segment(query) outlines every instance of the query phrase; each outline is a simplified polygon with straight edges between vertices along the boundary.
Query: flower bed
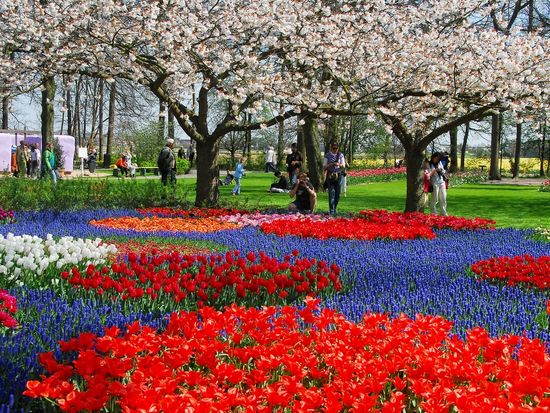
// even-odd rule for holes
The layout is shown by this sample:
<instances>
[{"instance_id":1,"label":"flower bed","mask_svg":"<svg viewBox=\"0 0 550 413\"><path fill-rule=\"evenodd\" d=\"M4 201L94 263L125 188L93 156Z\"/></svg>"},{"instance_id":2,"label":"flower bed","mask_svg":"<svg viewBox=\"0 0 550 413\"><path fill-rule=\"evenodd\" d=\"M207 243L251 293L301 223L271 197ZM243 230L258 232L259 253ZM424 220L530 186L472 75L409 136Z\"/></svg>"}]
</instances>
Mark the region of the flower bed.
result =
<instances>
[{"instance_id":1,"label":"flower bed","mask_svg":"<svg viewBox=\"0 0 550 413\"><path fill-rule=\"evenodd\" d=\"M5 290L0 289L0 334L2 331L2 327L9 329L15 328L18 324L14 316L17 310L16 298L12 296Z\"/></svg>"},{"instance_id":2,"label":"flower bed","mask_svg":"<svg viewBox=\"0 0 550 413\"><path fill-rule=\"evenodd\" d=\"M265 214L258 212L254 213L242 213L244 214L237 213L232 215L222 216L219 217L220 220L226 222L230 222L244 226L252 226L257 227L264 223L272 222L278 220L297 221L307 219L316 222L324 222L333 218L327 217L327 216L311 214L305 215L300 213L292 214Z\"/></svg>"},{"instance_id":3,"label":"flower bed","mask_svg":"<svg viewBox=\"0 0 550 413\"><path fill-rule=\"evenodd\" d=\"M380 314L367 315L357 325L328 309L316 314L315 300L308 300L306 308L297 311L294 307L251 309L234 306L222 313L206 307L198 312L173 314L166 330L162 332L133 323L124 334L117 328L107 329L103 337L87 334L60 344L63 352L77 352L75 362L59 363L51 353L42 354L39 358L49 375L28 382L25 394L30 397L50 399L65 412L96 411L107 408L125 411L178 411L184 405L196 411L333 411L381 412L452 411L528 411L537 407L542 411L550 406L547 392L550 387L550 359L541 341L514 336L493 339L481 328L471 330L464 341L451 335L451 323L439 317L419 316L414 320L404 316L391 320Z\"/></svg>"},{"instance_id":4,"label":"flower bed","mask_svg":"<svg viewBox=\"0 0 550 413\"><path fill-rule=\"evenodd\" d=\"M359 212L359 215L371 222L375 223L388 225L401 224L414 226L419 225L426 225L431 228L438 229L467 230L490 229L494 229L496 224L495 220L480 218L468 218L449 216L427 215L420 212L409 212L405 213L395 212L391 212L384 210L364 210Z\"/></svg>"},{"instance_id":5,"label":"flower bed","mask_svg":"<svg viewBox=\"0 0 550 413\"><path fill-rule=\"evenodd\" d=\"M280 262L295 249L310 260L326 260L342 269L340 276L347 287L336 294L322 294L322 307L338 311L354 322L360 322L366 314L381 313L392 319L399 318L400 313L438 315L454 322L451 341L469 340L467 331L481 325L490 336L489 343L499 347L508 335L513 334L550 344L548 291L535 288L504 288L497 284L478 281L467 272L472 263L494 256L514 256L526 254L536 257L550 254L550 244L533 241L531 230L499 229L492 231L449 230L437 231L436 242L425 238L395 242L387 240L375 241L289 237L283 240L248 226L229 231L202 233L177 232L166 234L136 233L131 230L117 230L89 225L89 220L123 216L136 216L136 210L100 210L96 211L34 212L17 212L17 222L3 228L17 234L36 234L45 240L50 233L56 239L70 234L76 237L126 240L153 241L158 245L165 244L194 243L215 244L241 251L244 260L248 251L263 251ZM74 352L61 356L58 340L67 341L85 332L101 337L105 327L125 328L136 320L163 335L171 309L162 303L175 303L168 295L157 302L148 296L118 300L107 299L108 293L101 297L93 290L85 291L82 287L68 288L68 283L59 277L60 271L53 262L40 279L50 282L38 288L10 288L9 294L17 298L17 330L0 338L0 412L8 403L11 411L43 411L49 402L37 399L30 400L22 395L26 382L47 373L37 363L37 353L53 351L58 360L74 361ZM369 366L369 371L392 365L409 353L393 353ZM454 390L443 394L435 384L431 399L447 401ZM525 382L528 388L531 371L522 370L523 383L513 382L517 391ZM469 369L461 355L449 354L450 362L456 361L461 368ZM347 339L334 344L334 350L347 355ZM284 393L288 388L273 380L276 389L269 398ZM341 391L347 397L358 389L354 381ZM299 411L303 399L301 394L291 401L296 404L288 411ZM492 411L473 404L471 408L461 405L460 411ZM228 390L228 395L251 389L240 384ZM317 384L307 380L305 386L316 398ZM398 398L397 389L388 388L383 397ZM361 339L354 325L350 328L349 339ZM411 387L407 386L401 391L408 401ZM256 363L241 367L251 372L256 369ZM518 353L515 347L505 349L515 357ZM493 410L507 411L497 401ZM242 346L255 345L243 336ZM284 372L280 379L288 380L294 377ZM469 387L467 391L478 396L480 391ZM406 409L420 411L412 402ZM485 372L486 365L478 365L478 372ZM211 400L200 399L199 408ZM164 352L158 356L170 357L173 353ZM465 398L463 388L458 388L459 395ZM390 342L384 349L391 350L394 343ZM438 411L428 405L424 411ZM393 376L405 379L400 371ZM208 327L212 324L203 324L192 328ZM88 360L83 354L80 366ZM78 264L81 275L86 269ZM130 260L124 259L126 266L130 268ZM438 330L432 323L428 330ZM459 380L455 386L468 384ZM538 361L546 359L538 353ZM166 376L166 384L174 377ZM86 392L87 387L80 387L79 391ZM263 408L271 412L271 405ZM253 297L248 291L246 299ZM211 388L202 387L207 393ZM58 286L51 285L57 279ZM211 371L201 370L206 375ZM167 251L156 251L161 255Z\"/></svg>"},{"instance_id":6,"label":"flower bed","mask_svg":"<svg viewBox=\"0 0 550 413\"><path fill-rule=\"evenodd\" d=\"M5 236L0 233L0 286L9 287L23 284L43 287L50 284L53 274L57 274L59 269L72 264L78 264L83 265L104 263L108 257L116 252L116 246L105 244L98 238L94 240L69 237L63 237L55 241L50 233L45 239L35 236L27 235L17 236L10 233Z\"/></svg>"},{"instance_id":7,"label":"flower bed","mask_svg":"<svg viewBox=\"0 0 550 413\"><path fill-rule=\"evenodd\" d=\"M142 254L149 255L168 254L173 252L177 252L181 255L185 255L206 254L212 251L210 248L194 245L190 243L178 244L161 242L157 242L152 240L130 240L120 241L108 240L109 244L115 246L118 252L114 257L116 261L125 260L130 253L141 255Z\"/></svg>"},{"instance_id":8,"label":"flower bed","mask_svg":"<svg viewBox=\"0 0 550 413\"><path fill-rule=\"evenodd\" d=\"M11 290L10 294L17 298L17 311L16 315L19 326L15 334L7 334L0 338L0 412L45 412L44 405L30 406L28 399L21 397L27 380L45 372L38 362L37 355L42 352L53 350L59 352L59 340L68 340L85 332L100 334L104 331L104 326L118 326L122 328L138 320L145 325L162 328L166 326L165 316L139 312L123 313L120 303L100 303L89 300L65 300L49 289L40 290L23 287ZM10 409L1 410L10 405Z\"/></svg>"},{"instance_id":9,"label":"flower bed","mask_svg":"<svg viewBox=\"0 0 550 413\"><path fill-rule=\"evenodd\" d=\"M505 282L509 285L524 285L530 287L534 287L545 290L550 289L550 256L543 256L536 258L529 255L523 255L521 256L492 258L474 263L471 267L471 270L482 279L501 281Z\"/></svg>"},{"instance_id":10,"label":"flower bed","mask_svg":"<svg viewBox=\"0 0 550 413\"><path fill-rule=\"evenodd\" d=\"M109 301L128 300L139 300L142 309L172 311L181 308L194 308L206 305L221 308L236 302L249 306L273 305L294 301L302 296L329 293L340 290L339 269L335 264L330 266L325 262L305 258L297 259L298 252L282 261L269 257L263 253L255 254L251 252L242 258L238 250L221 255L182 255L175 253L148 256L143 253L139 256L133 252L128 255L128 262L115 263L108 267L98 267L91 265L82 273L77 266L70 271L63 272L61 276L71 285L104 297Z\"/></svg>"},{"instance_id":11,"label":"flower bed","mask_svg":"<svg viewBox=\"0 0 550 413\"><path fill-rule=\"evenodd\" d=\"M375 182L381 182L397 180L402 179L406 177L406 167L400 168L380 168L376 169L348 170L346 175L350 178L348 181L350 185L357 184Z\"/></svg>"},{"instance_id":12,"label":"flower bed","mask_svg":"<svg viewBox=\"0 0 550 413\"><path fill-rule=\"evenodd\" d=\"M201 218L216 217L229 215L250 213L248 211L229 208L201 208L181 209L162 207L158 207L154 208L138 208L137 211L141 214L145 216L172 217L176 217L191 218L189 217Z\"/></svg>"},{"instance_id":13,"label":"flower bed","mask_svg":"<svg viewBox=\"0 0 550 413\"><path fill-rule=\"evenodd\" d=\"M421 224L409 224L394 222L389 225L381 224L360 218L337 218L328 220L322 223L309 218L300 219L300 220L286 218L265 222L260 225L260 229L267 234L274 234L280 236L298 236L308 238L327 239L331 238L344 239L367 240L381 239L402 240L408 240L418 238L424 238L431 239L435 238L435 234L427 225Z\"/></svg>"},{"instance_id":14,"label":"flower bed","mask_svg":"<svg viewBox=\"0 0 550 413\"><path fill-rule=\"evenodd\" d=\"M543 182L539 188L539 191L542 192L550 192L550 180L547 180Z\"/></svg>"},{"instance_id":15,"label":"flower bed","mask_svg":"<svg viewBox=\"0 0 550 413\"><path fill-rule=\"evenodd\" d=\"M5 210L1 208L0 209L0 224L11 224L15 222L14 213L14 211L10 210Z\"/></svg>"},{"instance_id":16,"label":"flower bed","mask_svg":"<svg viewBox=\"0 0 550 413\"><path fill-rule=\"evenodd\" d=\"M535 239L541 241L546 242L550 242L550 228L547 228L539 227L535 229L534 234L533 234Z\"/></svg>"},{"instance_id":17,"label":"flower bed","mask_svg":"<svg viewBox=\"0 0 550 413\"><path fill-rule=\"evenodd\" d=\"M476 184L488 181L489 177L488 178L488 173L484 173L476 171L470 171L466 172L458 172L449 174L449 184L452 188L466 184Z\"/></svg>"},{"instance_id":18,"label":"flower bed","mask_svg":"<svg viewBox=\"0 0 550 413\"><path fill-rule=\"evenodd\" d=\"M115 217L99 220L91 220L90 224L94 226L112 229L129 230L140 232L199 232L206 233L239 228L239 225L227 222L222 222L214 218L173 218L151 217L137 218L139 217Z\"/></svg>"}]
</instances>

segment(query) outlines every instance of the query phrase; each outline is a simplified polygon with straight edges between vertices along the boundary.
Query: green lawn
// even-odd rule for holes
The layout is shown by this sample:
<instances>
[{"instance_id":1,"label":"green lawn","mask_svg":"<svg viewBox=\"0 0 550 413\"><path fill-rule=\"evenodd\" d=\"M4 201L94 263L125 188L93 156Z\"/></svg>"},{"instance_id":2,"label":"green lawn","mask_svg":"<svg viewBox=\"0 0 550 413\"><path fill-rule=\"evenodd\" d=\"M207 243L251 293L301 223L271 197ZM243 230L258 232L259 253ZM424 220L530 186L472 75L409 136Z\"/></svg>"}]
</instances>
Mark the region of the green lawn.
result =
<instances>
[{"instance_id":1,"label":"green lawn","mask_svg":"<svg viewBox=\"0 0 550 413\"><path fill-rule=\"evenodd\" d=\"M522 228L542 226L550 228L550 193L538 192L536 187L501 185L475 185L471 184L448 189L448 212L452 215L471 217L483 217L495 219L499 227L517 227ZM352 186L348 186L348 194L346 198L342 198L338 207L339 212L356 212L363 209L385 209L393 211L403 211L405 201L405 181L377 183ZM247 173L241 184L241 195L233 197L231 193L232 186L221 187L222 203L246 208L285 207L291 200L287 194L269 194L267 189L273 180L273 174L253 173ZM328 198L326 193L319 193L318 212L328 212ZM185 184L191 184L190 180L185 179Z\"/></svg>"}]
</instances>

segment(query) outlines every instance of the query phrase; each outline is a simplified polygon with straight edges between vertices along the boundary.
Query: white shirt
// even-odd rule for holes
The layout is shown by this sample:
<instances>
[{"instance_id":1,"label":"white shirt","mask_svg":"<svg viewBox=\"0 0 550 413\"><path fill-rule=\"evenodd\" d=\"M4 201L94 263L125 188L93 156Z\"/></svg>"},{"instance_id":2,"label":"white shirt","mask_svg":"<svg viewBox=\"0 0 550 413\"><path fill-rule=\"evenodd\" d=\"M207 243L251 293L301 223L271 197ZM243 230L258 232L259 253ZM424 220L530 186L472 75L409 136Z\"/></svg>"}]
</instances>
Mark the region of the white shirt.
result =
<instances>
[{"instance_id":1,"label":"white shirt","mask_svg":"<svg viewBox=\"0 0 550 413\"><path fill-rule=\"evenodd\" d=\"M266 162L269 163L273 163L274 159L274 154L275 154L274 150L270 149L267 151Z\"/></svg>"}]
</instances>

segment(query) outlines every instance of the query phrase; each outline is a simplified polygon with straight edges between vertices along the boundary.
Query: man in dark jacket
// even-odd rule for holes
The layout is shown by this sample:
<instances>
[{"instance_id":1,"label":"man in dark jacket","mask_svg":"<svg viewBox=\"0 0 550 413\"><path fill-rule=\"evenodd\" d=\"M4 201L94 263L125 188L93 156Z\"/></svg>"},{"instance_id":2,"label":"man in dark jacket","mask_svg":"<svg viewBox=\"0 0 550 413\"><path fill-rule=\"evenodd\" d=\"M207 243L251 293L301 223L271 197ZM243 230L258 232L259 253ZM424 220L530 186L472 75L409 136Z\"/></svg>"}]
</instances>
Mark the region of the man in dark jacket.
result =
<instances>
[{"instance_id":1,"label":"man in dark jacket","mask_svg":"<svg viewBox=\"0 0 550 413\"><path fill-rule=\"evenodd\" d=\"M289 179L292 186L296 181L298 173L301 171L303 161L304 161L303 155L297 149L297 144L292 142L291 147L291 153L287 155L286 162L287 170Z\"/></svg>"},{"instance_id":2,"label":"man in dark jacket","mask_svg":"<svg viewBox=\"0 0 550 413\"><path fill-rule=\"evenodd\" d=\"M159 155L157 163L161 177L161 182L166 186L168 182L168 177L170 177L170 183L175 185L176 181L176 158L173 152L174 143L174 139L168 139L165 146L164 146Z\"/></svg>"}]
</instances>

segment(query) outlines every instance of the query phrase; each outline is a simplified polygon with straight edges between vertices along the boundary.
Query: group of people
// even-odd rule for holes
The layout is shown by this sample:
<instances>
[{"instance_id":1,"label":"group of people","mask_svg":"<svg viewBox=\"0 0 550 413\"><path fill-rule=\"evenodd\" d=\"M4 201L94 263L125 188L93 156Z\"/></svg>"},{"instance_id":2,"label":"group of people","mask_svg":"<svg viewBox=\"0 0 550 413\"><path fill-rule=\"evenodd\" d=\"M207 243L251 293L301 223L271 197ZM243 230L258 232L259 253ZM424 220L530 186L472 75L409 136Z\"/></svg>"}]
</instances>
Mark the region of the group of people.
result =
<instances>
[{"instance_id":1,"label":"group of people","mask_svg":"<svg viewBox=\"0 0 550 413\"><path fill-rule=\"evenodd\" d=\"M420 206L423 211L429 203L431 215L439 213L440 215L447 216L447 198L448 178L447 171L449 163L449 159L448 154L444 153L434 152L430 159L424 159L424 191Z\"/></svg>"},{"instance_id":2,"label":"group of people","mask_svg":"<svg viewBox=\"0 0 550 413\"><path fill-rule=\"evenodd\" d=\"M51 177L55 184L60 177L57 168L58 162L54 151L52 143L48 143L45 149L43 158L40 150L36 144L29 144L21 140L17 147L12 147L11 167L11 171L14 177L25 178L23 177L39 179L44 171L44 176Z\"/></svg>"},{"instance_id":3,"label":"group of people","mask_svg":"<svg viewBox=\"0 0 550 413\"><path fill-rule=\"evenodd\" d=\"M116 163L116 166L119 171L119 175L122 177L135 177L135 173L138 165L132 162L132 155L129 153L126 154L122 154L118 159ZM94 172L91 170L90 168L90 172Z\"/></svg>"},{"instance_id":4,"label":"group of people","mask_svg":"<svg viewBox=\"0 0 550 413\"><path fill-rule=\"evenodd\" d=\"M287 157L286 162L287 170L289 174L291 188L288 195L296 198L289 206L289 211L310 212L314 212L316 208L317 196L313 186L309 181L307 173L302 168L304 160L302 154L297 150L297 146L294 142L291 146L291 152ZM339 144L334 140L330 145L330 150L326 151L323 162L324 188L328 192L329 202L329 213L335 216L337 207L339 203L342 190L346 184L346 167L348 166L343 153L339 151Z\"/></svg>"},{"instance_id":5,"label":"group of people","mask_svg":"<svg viewBox=\"0 0 550 413\"><path fill-rule=\"evenodd\" d=\"M177 157L180 159L188 159L190 163L190 167L192 167L195 156L195 148L193 142L191 142L187 153L183 147L180 148L177 153Z\"/></svg>"},{"instance_id":6,"label":"group of people","mask_svg":"<svg viewBox=\"0 0 550 413\"><path fill-rule=\"evenodd\" d=\"M12 146L11 165L11 171L14 177L40 178L41 153L36 144L29 144L21 140L19 146Z\"/></svg>"},{"instance_id":7,"label":"group of people","mask_svg":"<svg viewBox=\"0 0 550 413\"><path fill-rule=\"evenodd\" d=\"M291 146L291 151L286 158L286 166L288 178L274 167L269 161L274 157L269 155L273 148L269 147L266 158L266 172L271 168L275 169L275 176L278 180L270 186L269 192L285 192L296 199L289 206L289 211L297 211L305 213L315 211L317 202L317 195L313 186L310 182L308 174L303 170L304 156L298 151L297 144L293 143ZM324 187L327 191L329 196L329 213L332 215L336 214L336 210L340 200L341 191L346 189L346 167L348 166L344 156L339 150L339 146L337 142L332 142L330 146L330 150L326 151L323 163Z\"/></svg>"}]
</instances>

